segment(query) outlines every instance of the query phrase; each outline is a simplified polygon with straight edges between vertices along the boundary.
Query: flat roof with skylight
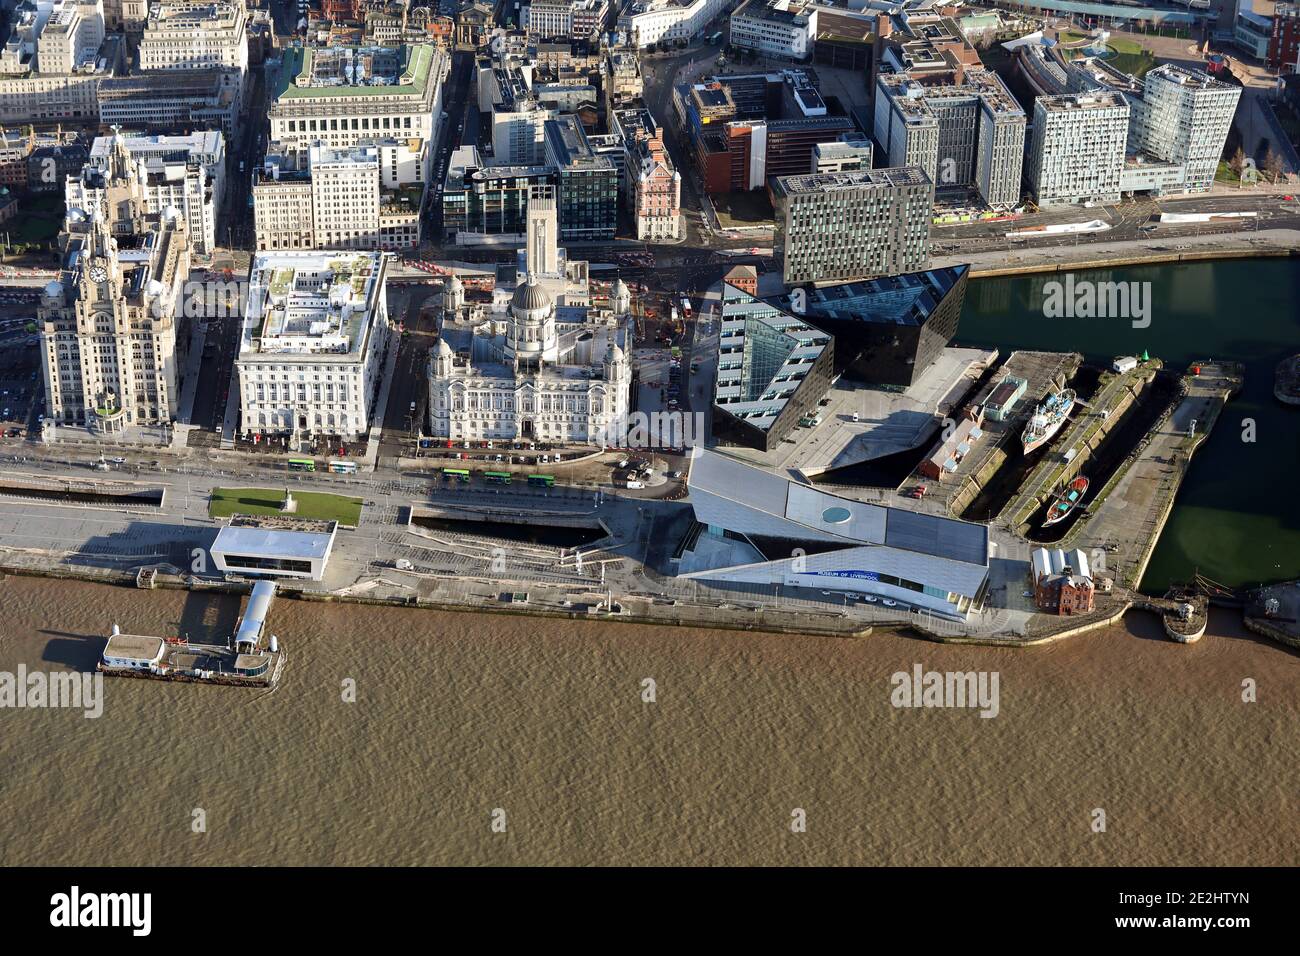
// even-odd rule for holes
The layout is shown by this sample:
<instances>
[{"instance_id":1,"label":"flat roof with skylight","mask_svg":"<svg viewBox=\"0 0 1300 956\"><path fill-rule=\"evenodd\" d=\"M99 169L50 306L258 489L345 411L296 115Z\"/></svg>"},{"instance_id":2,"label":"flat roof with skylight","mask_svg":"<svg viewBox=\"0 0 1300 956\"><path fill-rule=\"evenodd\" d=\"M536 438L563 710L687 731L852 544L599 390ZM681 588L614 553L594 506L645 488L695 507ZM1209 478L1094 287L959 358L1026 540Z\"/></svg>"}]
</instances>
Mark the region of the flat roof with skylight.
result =
<instances>
[{"instance_id":1,"label":"flat roof with skylight","mask_svg":"<svg viewBox=\"0 0 1300 956\"><path fill-rule=\"evenodd\" d=\"M324 251L320 252L266 252L256 255L251 266L247 310L241 353L324 355L336 355L360 352L375 315L383 290L386 256L381 252Z\"/></svg>"}]
</instances>

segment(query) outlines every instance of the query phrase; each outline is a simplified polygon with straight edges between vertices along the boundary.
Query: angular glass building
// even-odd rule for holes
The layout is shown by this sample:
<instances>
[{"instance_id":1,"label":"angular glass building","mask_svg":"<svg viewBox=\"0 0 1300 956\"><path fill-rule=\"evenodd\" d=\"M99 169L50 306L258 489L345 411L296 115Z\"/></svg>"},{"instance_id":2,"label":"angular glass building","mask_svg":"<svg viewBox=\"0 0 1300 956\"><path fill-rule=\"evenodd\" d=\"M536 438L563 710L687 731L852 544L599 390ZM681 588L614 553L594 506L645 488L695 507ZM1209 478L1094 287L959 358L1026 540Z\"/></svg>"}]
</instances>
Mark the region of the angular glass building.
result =
<instances>
[{"instance_id":1,"label":"angular glass building","mask_svg":"<svg viewBox=\"0 0 1300 956\"><path fill-rule=\"evenodd\" d=\"M831 385L834 348L831 337L801 319L729 285L725 285L713 412L713 435L722 442L769 450L796 427L799 419L815 413L817 403Z\"/></svg>"},{"instance_id":2,"label":"angular glass building","mask_svg":"<svg viewBox=\"0 0 1300 956\"><path fill-rule=\"evenodd\" d=\"M917 381L955 336L962 310L970 266L964 265L881 277L871 280L797 291L807 304L802 318L833 336L835 341L835 371L868 383L906 387Z\"/></svg>"}]
</instances>

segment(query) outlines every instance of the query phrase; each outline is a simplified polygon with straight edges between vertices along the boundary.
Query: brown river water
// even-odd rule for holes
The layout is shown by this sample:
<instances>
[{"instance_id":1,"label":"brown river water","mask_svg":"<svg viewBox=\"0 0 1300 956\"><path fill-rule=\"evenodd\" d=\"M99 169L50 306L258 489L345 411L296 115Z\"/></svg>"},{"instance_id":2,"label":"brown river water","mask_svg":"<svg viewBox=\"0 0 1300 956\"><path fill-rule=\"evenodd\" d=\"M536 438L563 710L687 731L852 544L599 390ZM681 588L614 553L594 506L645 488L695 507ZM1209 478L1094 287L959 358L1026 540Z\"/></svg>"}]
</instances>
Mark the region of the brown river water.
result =
<instances>
[{"instance_id":1,"label":"brown river water","mask_svg":"<svg viewBox=\"0 0 1300 956\"><path fill-rule=\"evenodd\" d=\"M1218 612L1200 644L1182 647L1165 639L1155 618L1134 612L1121 627L1029 650L944 646L890 633L850 640L279 601L269 617L291 660L275 692L108 678L100 719L71 710L0 709L0 864L995 864L1280 865L1300 862L1300 655L1242 631L1235 613ZM91 668L114 621L127 632L214 637L234 626L239 600L10 576L0 583L0 670ZM929 670L985 670L999 673L1000 713L988 720L969 709L895 709L889 676L919 663ZM1240 700L1246 678L1258 683L1257 703ZM806 833L790 831L795 807L806 811ZM1106 811L1106 832L1091 832L1094 807ZM656 702L641 701L643 678L656 681ZM192 833L193 813L203 809L207 832ZM341 699L347 678L356 681L356 702ZM505 833L491 830L497 808L505 811Z\"/></svg>"}]
</instances>

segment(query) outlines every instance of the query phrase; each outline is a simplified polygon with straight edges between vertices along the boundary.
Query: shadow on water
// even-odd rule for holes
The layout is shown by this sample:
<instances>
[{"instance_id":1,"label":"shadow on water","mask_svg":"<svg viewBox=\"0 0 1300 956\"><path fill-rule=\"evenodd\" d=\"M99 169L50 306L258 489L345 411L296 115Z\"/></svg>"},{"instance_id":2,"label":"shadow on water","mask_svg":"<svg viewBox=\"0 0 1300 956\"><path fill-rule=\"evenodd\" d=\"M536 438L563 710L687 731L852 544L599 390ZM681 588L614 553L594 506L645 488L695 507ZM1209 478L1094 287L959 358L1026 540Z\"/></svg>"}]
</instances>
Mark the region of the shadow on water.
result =
<instances>
[{"instance_id":1,"label":"shadow on water","mask_svg":"<svg viewBox=\"0 0 1300 956\"><path fill-rule=\"evenodd\" d=\"M80 634L42 629L39 633L51 636L41 653L41 661L70 668L80 671L93 671L101 657L108 635Z\"/></svg>"},{"instance_id":2,"label":"shadow on water","mask_svg":"<svg viewBox=\"0 0 1300 956\"><path fill-rule=\"evenodd\" d=\"M226 644L235 630L241 613L242 598L234 595L219 595L190 592L186 597L179 620L176 624L177 635L198 643Z\"/></svg>"}]
</instances>

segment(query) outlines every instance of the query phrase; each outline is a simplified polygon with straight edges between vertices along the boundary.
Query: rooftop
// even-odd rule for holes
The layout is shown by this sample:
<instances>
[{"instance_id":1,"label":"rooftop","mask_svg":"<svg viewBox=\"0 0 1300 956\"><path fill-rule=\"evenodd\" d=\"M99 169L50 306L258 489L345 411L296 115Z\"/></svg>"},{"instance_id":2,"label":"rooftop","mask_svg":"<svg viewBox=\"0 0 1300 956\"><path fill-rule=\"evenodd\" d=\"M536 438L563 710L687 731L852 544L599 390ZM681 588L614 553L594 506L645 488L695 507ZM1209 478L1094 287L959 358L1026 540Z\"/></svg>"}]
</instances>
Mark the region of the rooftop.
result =
<instances>
[{"instance_id":1,"label":"rooftop","mask_svg":"<svg viewBox=\"0 0 1300 956\"><path fill-rule=\"evenodd\" d=\"M775 0L746 0L732 12L732 19L737 17L753 19L776 24L803 26L809 23L812 18L801 6L796 5L783 8L777 6Z\"/></svg>"},{"instance_id":2,"label":"rooftop","mask_svg":"<svg viewBox=\"0 0 1300 956\"><path fill-rule=\"evenodd\" d=\"M384 254L376 252L269 252L256 254L250 270L247 318L241 352L318 354L360 352L365 335L372 323L379 301L385 264Z\"/></svg>"},{"instance_id":3,"label":"rooftop","mask_svg":"<svg viewBox=\"0 0 1300 956\"><path fill-rule=\"evenodd\" d=\"M270 558L310 560L324 558L329 554L336 526L330 521L325 531L300 531L258 526L246 524L238 525L232 524L219 530L211 549L215 552Z\"/></svg>"},{"instance_id":4,"label":"rooftop","mask_svg":"<svg viewBox=\"0 0 1300 956\"><path fill-rule=\"evenodd\" d=\"M968 265L957 266L876 278L870 280L816 288L807 293L807 317L814 322L820 317L899 325L921 326L943 299L969 269Z\"/></svg>"},{"instance_id":5,"label":"rooftop","mask_svg":"<svg viewBox=\"0 0 1300 956\"><path fill-rule=\"evenodd\" d=\"M143 661L154 661L161 656L165 642L162 637L122 634L113 634L109 639L103 653L105 657Z\"/></svg>"},{"instance_id":6,"label":"rooftop","mask_svg":"<svg viewBox=\"0 0 1300 956\"><path fill-rule=\"evenodd\" d=\"M734 531L758 531L758 515L777 520L761 522L764 529L786 525L789 537L859 546L875 545L921 555L934 560L926 565L935 582L959 593L973 595L983 582L988 569L989 535L987 526L929 514L865 503L798 483L715 452L700 450L696 454L687 480L698 517L702 510L710 521Z\"/></svg>"},{"instance_id":7,"label":"rooftop","mask_svg":"<svg viewBox=\"0 0 1300 956\"><path fill-rule=\"evenodd\" d=\"M777 177L774 182L773 190L779 197L805 193L826 193L844 190L867 188L881 189L904 186L929 185L929 179L922 168L915 166L905 166L841 172Z\"/></svg>"},{"instance_id":8,"label":"rooftop","mask_svg":"<svg viewBox=\"0 0 1300 956\"><path fill-rule=\"evenodd\" d=\"M275 98L340 97L386 95L423 95L431 82L435 58L439 55L431 44L419 44L396 47L374 46L345 46L322 48L292 46L284 50Z\"/></svg>"},{"instance_id":9,"label":"rooftop","mask_svg":"<svg viewBox=\"0 0 1300 956\"><path fill-rule=\"evenodd\" d=\"M155 3L149 10L146 27L145 39L149 40L149 34L158 31L172 31L211 30L237 27L243 20L243 8L227 2L214 2L206 3L185 2L181 3Z\"/></svg>"},{"instance_id":10,"label":"rooftop","mask_svg":"<svg viewBox=\"0 0 1300 956\"><path fill-rule=\"evenodd\" d=\"M1037 97L1035 105L1041 104L1043 109L1048 112L1061 112L1121 108L1127 109L1128 103L1124 96L1114 91L1099 90L1084 93Z\"/></svg>"}]
</instances>

